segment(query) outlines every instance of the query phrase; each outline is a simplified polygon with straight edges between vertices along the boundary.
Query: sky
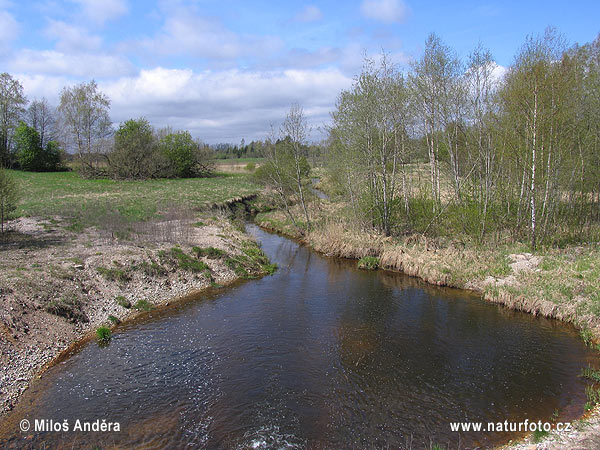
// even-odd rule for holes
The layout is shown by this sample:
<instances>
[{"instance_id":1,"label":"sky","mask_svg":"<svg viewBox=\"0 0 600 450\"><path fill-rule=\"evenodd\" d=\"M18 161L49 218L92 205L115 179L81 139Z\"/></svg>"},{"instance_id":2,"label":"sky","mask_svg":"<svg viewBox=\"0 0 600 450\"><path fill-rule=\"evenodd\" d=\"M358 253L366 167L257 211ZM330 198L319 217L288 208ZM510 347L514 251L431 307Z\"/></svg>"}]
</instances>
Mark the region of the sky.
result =
<instances>
[{"instance_id":1,"label":"sky","mask_svg":"<svg viewBox=\"0 0 600 450\"><path fill-rule=\"evenodd\" d=\"M130 0L0 0L0 72L7 72L20 81L29 100L45 98L57 106L63 87L94 79L111 101L111 117L116 125L131 118L145 117L157 128L168 126L186 130L207 143L236 143L265 138L272 126L278 127L292 103L297 102L302 106L310 127L312 141L322 138L339 92L350 87L360 70L365 55L375 57L383 51L403 70L420 57L428 34L434 32L463 59L480 43L491 50L499 66L508 67L527 36L541 34L547 26L555 26L570 43L585 43L594 40L600 31L600 0L567 1L509 0L500 1L394 0L319 1L169 0L148 1Z\"/></svg>"}]
</instances>

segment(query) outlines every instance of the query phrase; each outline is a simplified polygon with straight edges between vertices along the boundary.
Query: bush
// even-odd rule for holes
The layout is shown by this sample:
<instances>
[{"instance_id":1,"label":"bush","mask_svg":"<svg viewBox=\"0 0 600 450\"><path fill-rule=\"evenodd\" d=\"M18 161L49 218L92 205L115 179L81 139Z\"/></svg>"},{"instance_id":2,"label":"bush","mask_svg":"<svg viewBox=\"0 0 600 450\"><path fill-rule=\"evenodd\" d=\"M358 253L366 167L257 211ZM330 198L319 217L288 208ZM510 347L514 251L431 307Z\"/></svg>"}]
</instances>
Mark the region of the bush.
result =
<instances>
[{"instance_id":1,"label":"bush","mask_svg":"<svg viewBox=\"0 0 600 450\"><path fill-rule=\"evenodd\" d=\"M159 146L161 153L167 162L166 177L177 177L184 178L202 176L209 176L213 170L211 150L194 141L189 132L185 131L167 133L160 139Z\"/></svg>"},{"instance_id":2,"label":"bush","mask_svg":"<svg viewBox=\"0 0 600 450\"><path fill-rule=\"evenodd\" d=\"M58 171L62 170L61 159L61 151L57 142L53 141L48 142L45 148L42 148L39 134L34 128L30 127L22 121L15 131L14 135L16 150L15 154L18 166L23 170L28 171L40 172L49 171Z\"/></svg>"},{"instance_id":3,"label":"bush","mask_svg":"<svg viewBox=\"0 0 600 450\"><path fill-rule=\"evenodd\" d=\"M254 172L254 171L256 168L256 164L254 163L249 163L245 166L245 170L249 172Z\"/></svg>"},{"instance_id":4,"label":"bush","mask_svg":"<svg viewBox=\"0 0 600 450\"><path fill-rule=\"evenodd\" d=\"M136 119L131 119L121 124L115 134L114 141L114 148L110 156L110 170L114 178L133 179L144 179L158 177L166 164L157 149L153 128L147 120L143 118Z\"/></svg>"}]
</instances>

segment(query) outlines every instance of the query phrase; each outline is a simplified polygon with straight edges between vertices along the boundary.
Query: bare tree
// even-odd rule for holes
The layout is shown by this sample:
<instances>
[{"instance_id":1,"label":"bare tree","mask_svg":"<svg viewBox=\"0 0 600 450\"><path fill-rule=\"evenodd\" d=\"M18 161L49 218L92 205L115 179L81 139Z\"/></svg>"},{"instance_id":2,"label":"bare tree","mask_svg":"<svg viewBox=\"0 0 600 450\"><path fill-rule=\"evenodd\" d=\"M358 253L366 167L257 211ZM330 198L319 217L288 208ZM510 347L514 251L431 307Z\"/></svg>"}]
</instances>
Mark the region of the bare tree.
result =
<instances>
[{"instance_id":1,"label":"bare tree","mask_svg":"<svg viewBox=\"0 0 600 450\"><path fill-rule=\"evenodd\" d=\"M56 109L51 106L45 98L32 101L27 110L26 115L28 125L35 129L39 134L41 147L45 148L48 142L51 141L56 140Z\"/></svg>"},{"instance_id":2,"label":"bare tree","mask_svg":"<svg viewBox=\"0 0 600 450\"><path fill-rule=\"evenodd\" d=\"M311 228L310 217L307 206L305 181L307 176L306 169L308 167L306 151L306 142L308 131L308 126L302 108L299 104L295 103L291 106L281 129L281 133L284 138L289 138L289 149L293 162L293 170L292 174L297 194L305 216L307 228Z\"/></svg>"},{"instance_id":3,"label":"bare tree","mask_svg":"<svg viewBox=\"0 0 600 450\"><path fill-rule=\"evenodd\" d=\"M99 156L103 156L108 160L109 142L113 132L109 115L110 102L107 96L98 90L97 83L93 80L87 83L83 83L70 87L65 87L61 94L59 111L65 146L72 149L78 154L83 169L89 171L92 176L99 171Z\"/></svg>"}]
</instances>

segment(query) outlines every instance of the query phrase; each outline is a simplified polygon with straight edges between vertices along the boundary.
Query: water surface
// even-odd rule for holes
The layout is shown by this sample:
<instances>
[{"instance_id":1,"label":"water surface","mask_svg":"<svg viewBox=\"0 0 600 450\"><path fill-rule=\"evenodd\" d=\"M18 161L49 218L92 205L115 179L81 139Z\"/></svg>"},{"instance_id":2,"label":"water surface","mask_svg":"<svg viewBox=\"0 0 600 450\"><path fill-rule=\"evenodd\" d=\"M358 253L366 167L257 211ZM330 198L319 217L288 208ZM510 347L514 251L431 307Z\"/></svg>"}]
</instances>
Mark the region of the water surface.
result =
<instances>
[{"instance_id":1,"label":"water surface","mask_svg":"<svg viewBox=\"0 0 600 450\"><path fill-rule=\"evenodd\" d=\"M323 257L291 241L249 226L270 258L280 266L275 275L215 291L119 328L106 349L91 341L73 356L54 367L28 391L15 411L0 424L0 448L205 448L373 448L424 447L434 442L467 448L493 445L515 436L497 433L451 433L450 421L497 421L548 420L558 410L562 421L582 414L586 384L579 376L581 368L597 361L570 326L493 306L464 291L432 287L399 273L358 271L355 262ZM104 419L121 424L120 433L19 433L18 424L22 418L68 421Z\"/></svg>"}]
</instances>

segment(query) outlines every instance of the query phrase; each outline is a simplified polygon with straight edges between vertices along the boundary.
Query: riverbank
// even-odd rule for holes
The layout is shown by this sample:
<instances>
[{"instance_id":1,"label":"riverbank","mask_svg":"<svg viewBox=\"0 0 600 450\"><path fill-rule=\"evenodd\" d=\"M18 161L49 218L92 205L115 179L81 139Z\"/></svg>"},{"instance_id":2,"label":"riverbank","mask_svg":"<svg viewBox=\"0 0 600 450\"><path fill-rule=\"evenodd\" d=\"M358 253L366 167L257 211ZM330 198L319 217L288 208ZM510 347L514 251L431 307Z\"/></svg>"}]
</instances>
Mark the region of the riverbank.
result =
<instances>
[{"instance_id":1,"label":"riverbank","mask_svg":"<svg viewBox=\"0 0 600 450\"><path fill-rule=\"evenodd\" d=\"M357 230L343 220L339 204L324 202L316 213L314 230L306 234L299 233L280 210L259 214L255 220L260 226L300 240L317 251L326 255L358 260L361 266L402 272L435 285L453 287L475 291L488 301L504 305L508 308L563 321L575 325L588 345L597 346L600 339L600 251L593 245L571 247L559 249L545 249L532 255L525 244L507 243L494 246L478 246L459 240L450 241L428 238L418 235L395 238ZM533 438L505 449L519 449L600 448L600 411L595 403L590 399L588 415L574 423L575 433L552 433L534 444Z\"/></svg>"},{"instance_id":2,"label":"riverbank","mask_svg":"<svg viewBox=\"0 0 600 450\"><path fill-rule=\"evenodd\" d=\"M45 219L33 218L20 218L8 224L11 231L1 240L2 259L0 263L0 364L2 371L0 382L0 415L8 414L33 379L40 374L55 358L100 326L112 326L186 295L213 286L222 286L241 278L251 278L269 273L273 270L253 239L234 226L223 213L207 211L198 217L174 218L139 224L129 239L122 239L93 227L74 232L70 221L57 217Z\"/></svg>"}]
</instances>

